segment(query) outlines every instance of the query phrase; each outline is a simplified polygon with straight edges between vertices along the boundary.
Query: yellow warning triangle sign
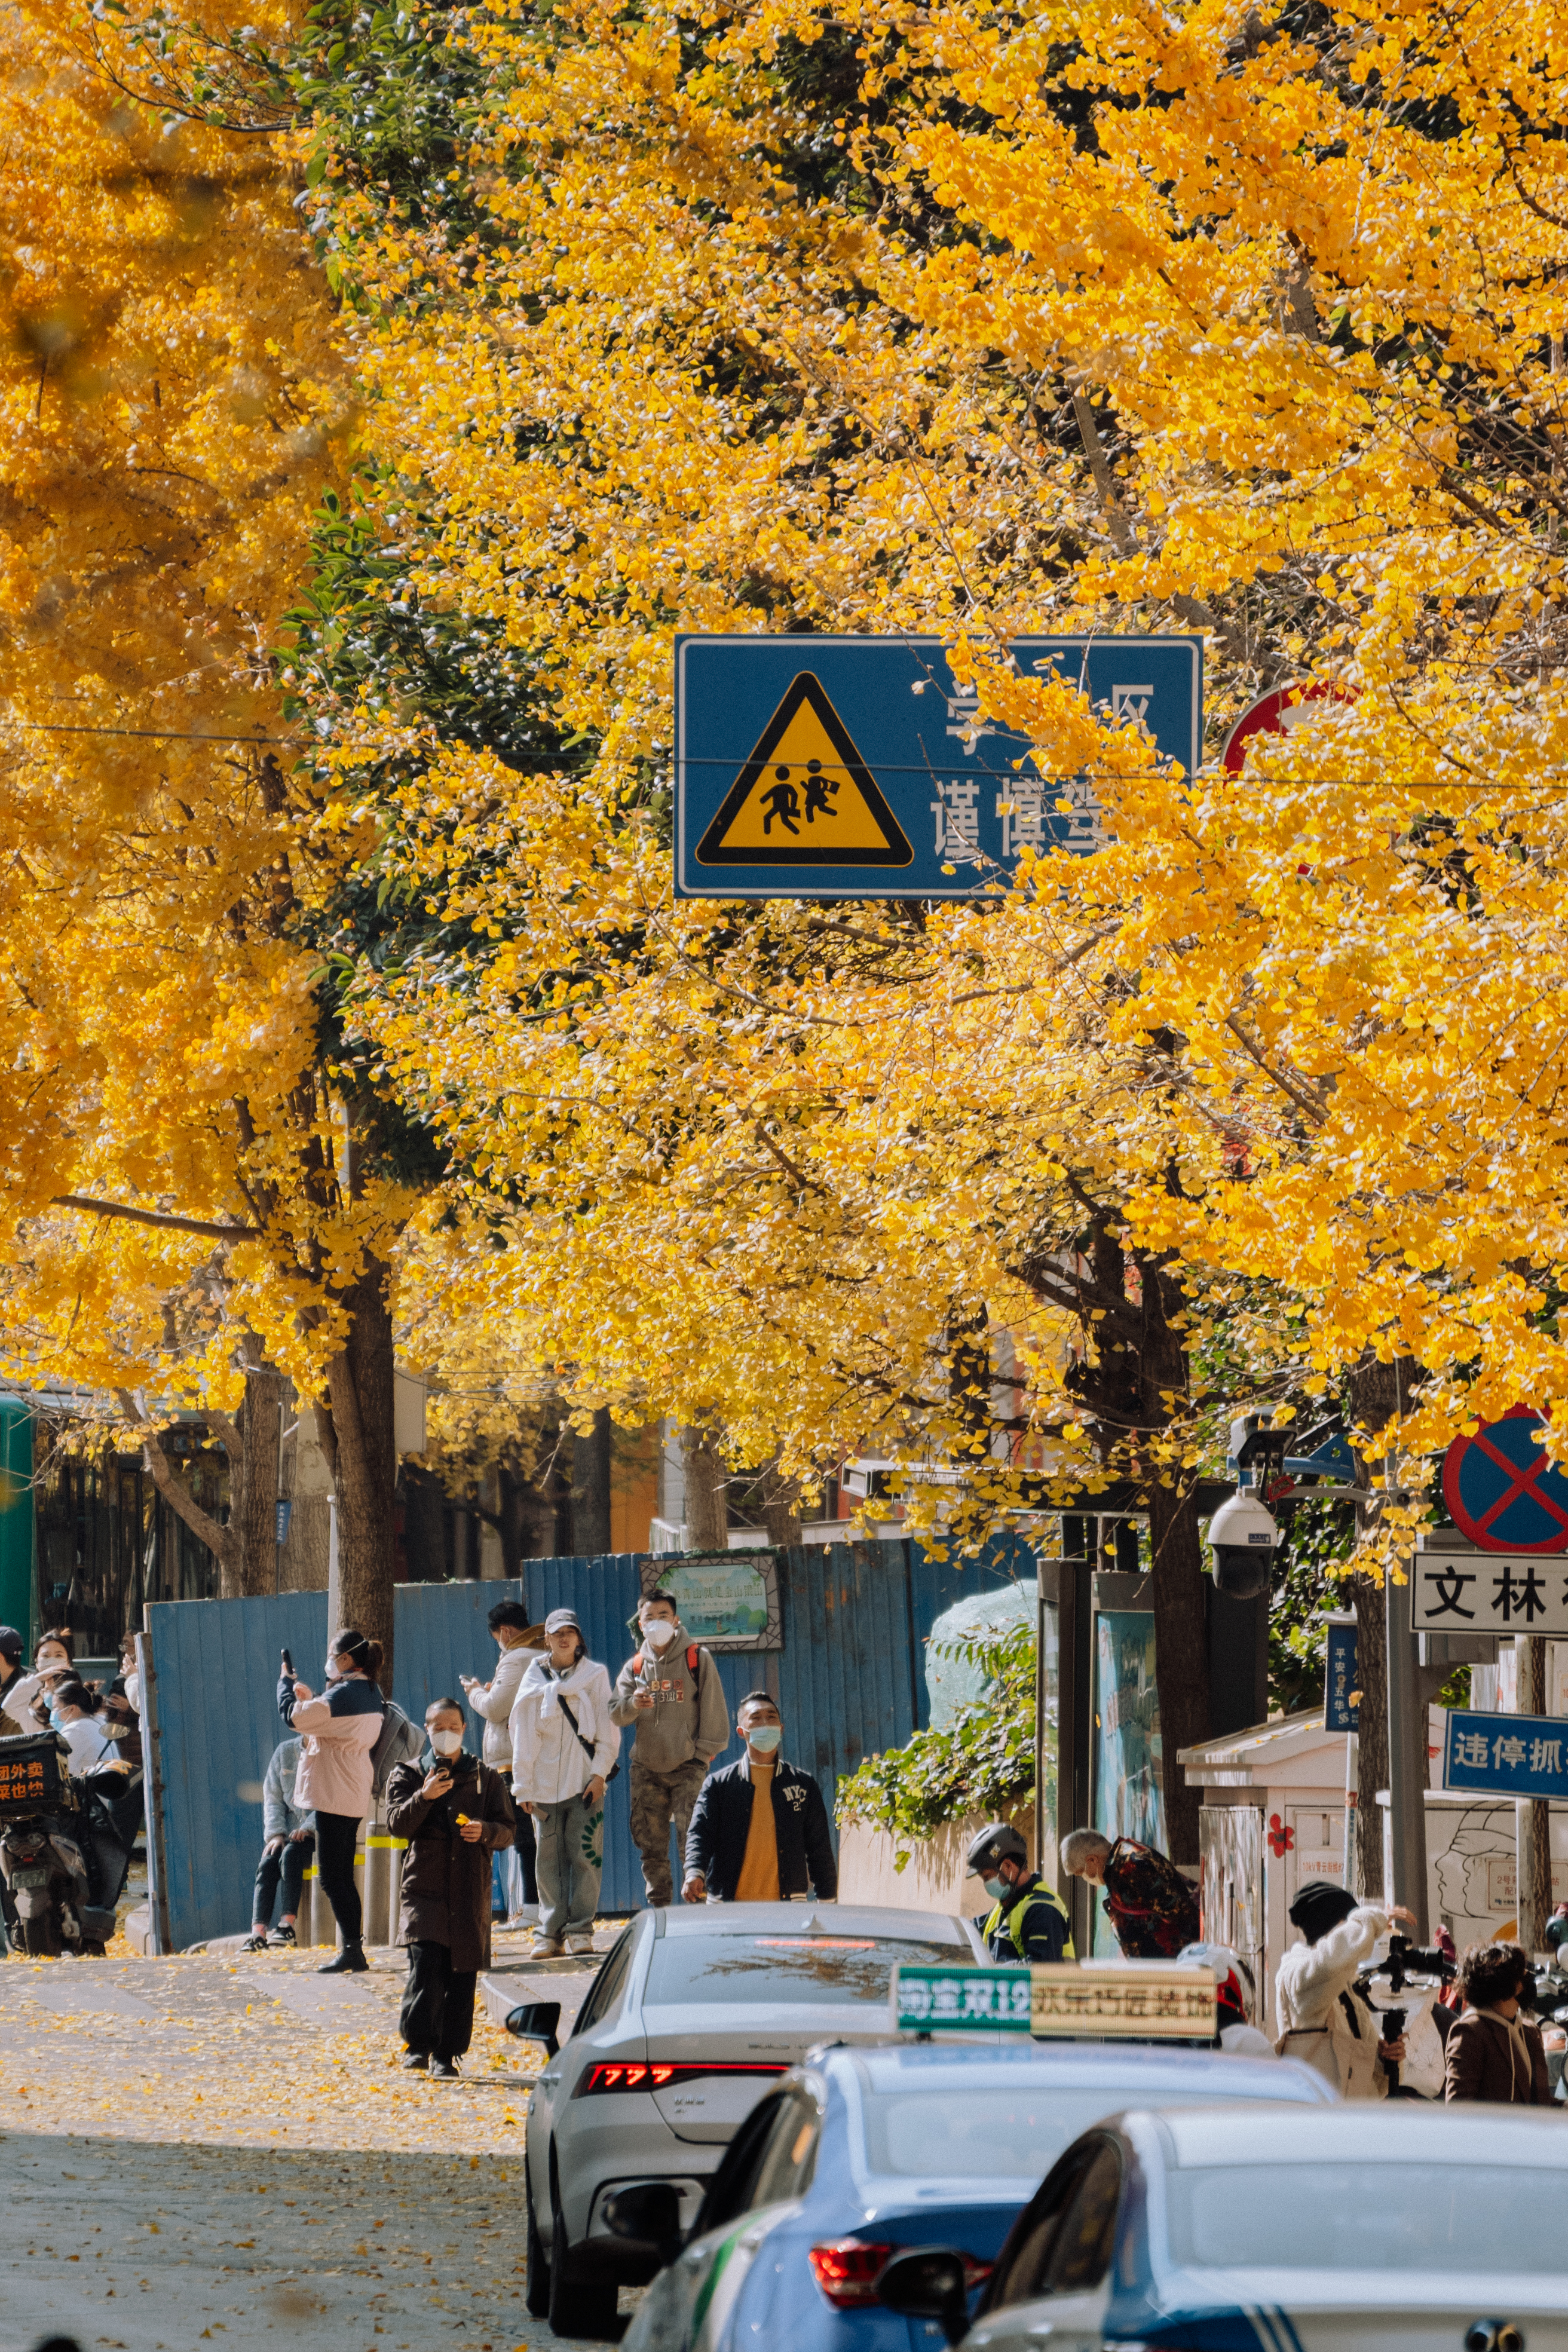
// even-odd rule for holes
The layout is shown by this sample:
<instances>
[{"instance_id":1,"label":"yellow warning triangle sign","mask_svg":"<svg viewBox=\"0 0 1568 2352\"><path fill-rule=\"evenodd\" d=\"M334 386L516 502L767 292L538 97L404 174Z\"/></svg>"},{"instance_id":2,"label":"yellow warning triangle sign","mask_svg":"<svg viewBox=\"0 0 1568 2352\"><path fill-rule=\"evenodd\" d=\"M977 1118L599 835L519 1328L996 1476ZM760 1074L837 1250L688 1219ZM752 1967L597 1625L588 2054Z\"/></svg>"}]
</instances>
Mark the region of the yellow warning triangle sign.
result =
<instances>
[{"instance_id":1,"label":"yellow warning triangle sign","mask_svg":"<svg viewBox=\"0 0 1568 2352\"><path fill-rule=\"evenodd\" d=\"M805 671L795 677L697 846L696 862L710 866L810 866L882 867L909 866L914 856L910 843L816 676Z\"/></svg>"}]
</instances>

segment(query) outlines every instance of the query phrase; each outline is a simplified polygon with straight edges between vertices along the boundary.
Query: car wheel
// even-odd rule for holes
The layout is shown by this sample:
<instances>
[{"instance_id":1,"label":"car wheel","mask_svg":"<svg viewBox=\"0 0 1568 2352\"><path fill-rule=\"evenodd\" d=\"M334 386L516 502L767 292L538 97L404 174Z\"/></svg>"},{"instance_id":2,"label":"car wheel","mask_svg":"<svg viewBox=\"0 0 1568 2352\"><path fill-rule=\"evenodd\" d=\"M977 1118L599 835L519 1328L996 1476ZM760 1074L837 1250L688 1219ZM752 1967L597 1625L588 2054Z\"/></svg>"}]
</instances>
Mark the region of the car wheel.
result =
<instances>
[{"instance_id":1,"label":"car wheel","mask_svg":"<svg viewBox=\"0 0 1568 2352\"><path fill-rule=\"evenodd\" d=\"M557 2197L552 2195L552 2232L549 2280L548 2322L553 2333L564 2337L606 2338L618 2336L617 2294L615 2279L581 2282L573 2277L574 2261Z\"/></svg>"},{"instance_id":2,"label":"car wheel","mask_svg":"<svg viewBox=\"0 0 1568 2352\"><path fill-rule=\"evenodd\" d=\"M538 2231L530 2175L525 2157L526 2265L526 2308L531 2317L544 2319L549 2313L551 2292L550 2264Z\"/></svg>"}]
</instances>

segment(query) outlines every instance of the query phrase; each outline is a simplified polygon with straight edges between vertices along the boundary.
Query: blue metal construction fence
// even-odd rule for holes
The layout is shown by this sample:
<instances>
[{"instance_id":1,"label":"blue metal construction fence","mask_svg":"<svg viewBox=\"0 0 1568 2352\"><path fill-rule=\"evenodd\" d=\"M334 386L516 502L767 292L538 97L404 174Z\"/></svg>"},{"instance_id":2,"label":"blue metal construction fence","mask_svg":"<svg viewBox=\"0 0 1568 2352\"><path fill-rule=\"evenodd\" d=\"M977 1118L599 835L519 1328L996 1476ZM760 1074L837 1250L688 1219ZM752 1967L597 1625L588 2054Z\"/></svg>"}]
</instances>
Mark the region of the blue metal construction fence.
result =
<instances>
[{"instance_id":1,"label":"blue metal construction fence","mask_svg":"<svg viewBox=\"0 0 1568 2352\"><path fill-rule=\"evenodd\" d=\"M328 1630L323 1592L247 1599L158 1603L147 1609L150 1837L154 1925L161 1948L173 1951L246 1927L261 1834L260 1782L282 1731L275 1703L280 1649L288 1645L301 1675L318 1688ZM1033 1573L1033 1557L1023 1544L997 1543L981 1563L935 1562L912 1542L900 1541L795 1549L779 1555L784 1645L778 1654L719 1654L717 1661L731 1712L751 1687L775 1687L785 1726L784 1753L817 1777L831 1814L837 1780L867 1757L900 1744L928 1719L922 1644L939 1613L978 1586ZM416 1721L432 1697L458 1691L458 1674L489 1675L495 1654L485 1616L500 1600L521 1599L535 1621L557 1606L576 1611L591 1654L615 1672L629 1654L644 1555L528 1560L522 1580L399 1586L395 1600L395 1698ZM643 1902L640 1869L629 1826L629 1775L623 1770L607 1791L603 1911L628 1913Z\"/></svg>"}]
</instances>

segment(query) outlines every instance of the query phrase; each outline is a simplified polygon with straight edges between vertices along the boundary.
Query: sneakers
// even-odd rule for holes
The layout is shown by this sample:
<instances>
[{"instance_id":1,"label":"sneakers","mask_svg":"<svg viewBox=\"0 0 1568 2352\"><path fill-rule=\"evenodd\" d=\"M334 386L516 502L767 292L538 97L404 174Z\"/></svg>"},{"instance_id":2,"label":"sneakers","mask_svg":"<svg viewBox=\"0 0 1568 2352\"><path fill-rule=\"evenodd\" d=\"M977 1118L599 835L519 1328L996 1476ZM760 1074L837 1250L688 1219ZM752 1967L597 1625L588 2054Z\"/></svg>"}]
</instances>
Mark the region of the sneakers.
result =
<instances>
[{"instance_id":1,"label":"sneakers","mask_svg":"<svg viewBox=\"0 0 1568 2352\"><path fill-rule=\"evenodd\" d=\"M265 1927L258 1926L254 1927L241 1948L244 1952L250 1953L264 1951L268 1947L269 1938Z\"/></svg>"},{"instance_id":2,"label":"sneakers","mask_svg":"<svg viewBox=\"0 0 1568 2352\"><path fill-rule=\"evenodd\" d=\"M355 1942L345 1946L334 1958L320 1967L317 1973L331 1974L368 1972L369 1966L361 1943Z\"/></svg>"},{"instance_id":3,"label":"sneakers","mask_svg":"<svg viewBox=\"0 0 1568 2352\"><path fill-rule=\"evenodd\" d=\"M508 1917L505 1924L509 1931L536 1928L538 1915L538 1906L526 1906Z\"/></svg>"},{"instance_id":4,"label":"sneakers","mask_svg":"<svg viewBox=\"0 0 1568 2352\"><path fill-rule=\"evenodd\" d=\"M265 1940L269 1947L279 1948L297 1948L296 1930L292 1923L285 1923L273 1929Z\"/></svg>"},{"instance_id":5,"label":"sneakers","mask_svg":"<svg viewBox=\"0 0 1568 2352\"><path fill-rule=\"evenodd\" d=\"M591 1932L568 1935L566 1941L567 1951L574 1956L593 1956L596 1950Z\"/></svg>"},{"instance_id":6,"label":"sneakers","mask_svg":"<svg viewBox=\"0 0 1568 2352\"><path fill-rule=\"evenodd\" d=\"M460 2080L459 2069L456 2062L449 2058L432 2056L429 2062L429 2074L434 2079Z\"/></svg>"},{"instance_id":7,"label":"sneakers","mask_svg":"<svg viewBox=\"0 0 1568 2352\"><path fill-rule=\"evenodd\" d=\"M403 2069L414 2071L426 2071L429 2069L431 2063L428 2053L410 2049L405 2052L400 2062Z\"/></svg>"},{"instance_id":8,"label":"sneakers","mask_svg":"<svg viewBox=\"0 0 1568 2352\"><path fill-rule=\"evenodd\" d=\"M565 1947L560 1939L547 1937L535 1937L529 1957L534 1960L552 1959L563 1957Z\"/></svg>"}]
</instances>

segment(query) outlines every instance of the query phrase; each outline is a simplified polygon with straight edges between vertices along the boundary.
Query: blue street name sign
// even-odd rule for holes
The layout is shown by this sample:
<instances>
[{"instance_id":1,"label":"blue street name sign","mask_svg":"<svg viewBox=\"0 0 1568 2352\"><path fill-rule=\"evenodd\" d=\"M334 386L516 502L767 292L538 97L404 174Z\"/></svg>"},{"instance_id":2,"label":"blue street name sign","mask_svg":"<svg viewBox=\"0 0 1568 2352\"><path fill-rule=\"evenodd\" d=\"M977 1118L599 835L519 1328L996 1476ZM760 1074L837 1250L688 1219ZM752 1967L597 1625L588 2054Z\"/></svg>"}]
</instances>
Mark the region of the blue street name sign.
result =
<instances>
[{"instance_id":1,"label":"blue street name sign","mask_svg":"<svg viewBox=\"0 0 1568 2352\"><path fill-rule=\"evenodd\" d=\"M965 898L1005 887L1026 848L1091 854L1102 841L1092 779L1042 778L1023 739L978 721L976 698L955 679L939 637L681 636L675 641L676 882L679 895L727 898ZM1202 755L1202 641L1199 636L1021 637L1010 649L1021 674L1079 685L1111 720L1142 719L1159 753L1194 773Z\"/></svg>"},{"instance_id":2,"label":"blue street name sign","mask_svg":"<svg viewBox=\"0 0 1568 2352\"><path fill-rule=\"evenodd\" d=\"M276 1543L279 1548L288 1542L292 1507L292 1498L277 1498L275 1506L276 1517L275 1538Z\"/></svg>"},{"instance_id":3,"label":"blue street name sign","mask_svg":"<svg viewBox=\"0 0 1568 2352\"><path fill-rule=\"evenodd\" d=\"M1568 1719L1456 1710L1447 1716L1444 1764L1445 1790L1479 1792L1514 1798L1568 1799Z\"/></svg>"},{"instance_id":4,"label":"blue street name sign","mask_svg":"<svg viewBox=\"0 0 1568 2352\"><path fill-rule=\"evenodd\" d=\"M1359 1686L1357 1679L1357 1629L1354 1620L1328 1622L1325 1687L1325 1728L1332 1733L1356 1732L1359 1727ZM1351 1694L1356 1693L1356 1704L1352 1705Z\"/></svg>"}]
</instances>

